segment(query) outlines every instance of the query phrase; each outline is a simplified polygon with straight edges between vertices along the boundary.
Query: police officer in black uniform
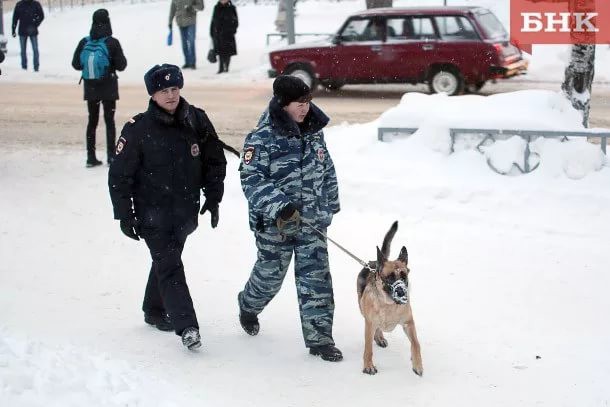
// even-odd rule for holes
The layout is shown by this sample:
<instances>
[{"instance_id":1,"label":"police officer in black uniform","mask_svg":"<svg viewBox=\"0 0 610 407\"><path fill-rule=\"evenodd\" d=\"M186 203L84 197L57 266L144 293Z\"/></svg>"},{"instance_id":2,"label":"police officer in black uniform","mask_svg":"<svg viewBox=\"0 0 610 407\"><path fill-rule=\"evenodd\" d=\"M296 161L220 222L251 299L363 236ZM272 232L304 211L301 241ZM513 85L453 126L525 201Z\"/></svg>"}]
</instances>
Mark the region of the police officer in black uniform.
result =
<instances>
[{"instance_id":1,"label":"police officer in black uniform","mask_svg":"<svg viewBox=\"0 0 610 407\"><path fill-rule=\"evenodd\" d=\"M219 204L223 196L226 161L221 143L212 124L203 110L190 105L179 95L184 79L178 66L164 64L152 67L144 77L147 90L151 97L147 111L134 117L124 127L116 146L115 157L109 169L109 188L115 215L124 234L135 240L144 239L151 253L152 264L143 302L145 321L161 330L173 330L182 337L182 344L192 350L201 346L198 323L186 281L181 256L187 236L195 230L198 224L198 212L200 208L200 190L204 189L205 201L200 213L210 212L212 229L217 226L219 218Z\"/></svg>"}]
</instances>

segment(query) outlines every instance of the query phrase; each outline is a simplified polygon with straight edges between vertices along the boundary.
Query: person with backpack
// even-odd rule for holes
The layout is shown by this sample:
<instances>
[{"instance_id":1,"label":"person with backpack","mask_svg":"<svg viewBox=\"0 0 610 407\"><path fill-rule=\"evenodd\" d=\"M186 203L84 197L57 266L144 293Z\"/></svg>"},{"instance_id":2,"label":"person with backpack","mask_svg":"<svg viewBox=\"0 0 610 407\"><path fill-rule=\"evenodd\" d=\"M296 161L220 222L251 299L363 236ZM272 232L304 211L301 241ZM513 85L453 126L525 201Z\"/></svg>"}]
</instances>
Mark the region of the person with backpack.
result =
<instances>
[{"instance_id":1,"label":"person with backpack","mask_svg":"<svg viewBox=\"0 0 610 407\"><path fill-rule=\"evenodd\" d=\"M17 36L16 30L18 25L18 32L20 40L21 56L21 63L22 69L27 70L27 59L26 50L28 37L32 46L34 71L38 72L39 68L38 28L44 19L44 13L42 7L38 1L34 0L21 0L16 3L13 14L12 25L12 38Z\"/></svg>"},{"instance_id":2,"label":"person with backpack","mask_svg":"<svg viewBox=\"0 0 610 407\"><path fill-rule=\"evenodd\" d=\"M219 57L219 67L218 74L228 72L231 57L237 54L235 36L238 26L238 19L236 9L230 0L219 0L214 9L210 29L210 35L212 38L215 52Z\"/></svg>"},{"instance_id":3,"label":"person with backpack","mask_svg":"<svg viewBox=\"0 0 610 407\"><path fill-rule=\"evenodd\" d=\"M128 66L119 41L112 36L112 29L107 9L98 9L93 14L90 35L81 40L75 50L72 62L73 68L82 72L81 80L84 80L84 98L87 102L88 112L88 121L86 133L87 167L93 167L103 164L96 158L96 130L99 120L100 104L103 105L106 134L107 159L109 165L113 158L116 136L114 117L116 106L116 102L119 98L118 87L118 81L116 71L122 71Z\"/></svg>"},{"instance_id":4,"label":"person with backpack","mask_svg":"<svg viewBox=\"0 0 610 407\"><path fill-rule=\"evenodd\" d=\"M170 5L169 24L169 28L171 32L174 16L180 30L183 52L185 59L185 64L181 67L184 69L196 69L196 54L195 50L196 28L196 22L197 12L204 9L204 4L203 0L172 0Z\"/></svg>"}]
</instances>

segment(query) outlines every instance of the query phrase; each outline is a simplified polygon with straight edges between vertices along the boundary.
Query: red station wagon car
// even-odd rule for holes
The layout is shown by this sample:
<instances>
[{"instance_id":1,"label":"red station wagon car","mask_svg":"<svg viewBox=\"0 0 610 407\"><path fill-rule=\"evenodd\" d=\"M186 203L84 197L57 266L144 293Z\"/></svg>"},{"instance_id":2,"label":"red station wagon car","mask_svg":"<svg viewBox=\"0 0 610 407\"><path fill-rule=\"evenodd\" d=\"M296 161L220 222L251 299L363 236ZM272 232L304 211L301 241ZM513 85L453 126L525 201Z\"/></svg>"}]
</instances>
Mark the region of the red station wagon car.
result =
<instances>
[{"instance_id":1,"label":"red station wagon car","mask_svg":"<svg viewBox=\"0 0 610 407\"><path fill-rule=\"evenodd\" d=\"M458 94L465 90L476 92L489 80L512 77L526 72L529 62L523 59L520 50L510 43L507 32L495 15L487 9L478 7L437 7L433 8L391 8L367 10L350 16L335 35L328 40L311 43L295 44L270 53L271 69L268 76L274 77L280 74L288 74L300 77L312 88L319 83L329 89L337 89L346 84L387 83L428 83L431 91L439 93Z\"/></svg>"}]
</instances>

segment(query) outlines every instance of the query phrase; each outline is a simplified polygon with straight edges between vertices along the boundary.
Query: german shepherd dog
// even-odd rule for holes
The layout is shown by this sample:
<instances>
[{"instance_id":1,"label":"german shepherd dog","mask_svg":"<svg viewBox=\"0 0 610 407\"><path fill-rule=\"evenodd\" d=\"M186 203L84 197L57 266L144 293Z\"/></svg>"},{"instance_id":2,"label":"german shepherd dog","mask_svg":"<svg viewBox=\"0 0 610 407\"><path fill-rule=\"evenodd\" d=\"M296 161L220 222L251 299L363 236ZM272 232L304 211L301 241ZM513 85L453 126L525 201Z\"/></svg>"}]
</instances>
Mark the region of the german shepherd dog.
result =
<instances>
[{"instance_id":1,"label":"german shepherd dog","mask_svg":"<svg viewBox=\"0 0 610 407\"><path fill-rule=\"evenodd\" d=\"M373 363L373 340L381 347L387 347L388 343L383 335L383 331L388 332L393 330L397 325L401 325L411 344L411 353L412 369L417 375L422 376L423 372L422 360L409 298L408 273L409 274L407 249L403 246L397 260L393 261L388 260L391 242L398 228L398 222L394 222L384 238L381 251L377 246L377 262L369 262L369 268L363 268L359 274L357 281L357 291L360 310L365 320L365 345L363 357L364 364L363 373L372 375L377 373L377 369Z\"/></svg>"}]
</instances>

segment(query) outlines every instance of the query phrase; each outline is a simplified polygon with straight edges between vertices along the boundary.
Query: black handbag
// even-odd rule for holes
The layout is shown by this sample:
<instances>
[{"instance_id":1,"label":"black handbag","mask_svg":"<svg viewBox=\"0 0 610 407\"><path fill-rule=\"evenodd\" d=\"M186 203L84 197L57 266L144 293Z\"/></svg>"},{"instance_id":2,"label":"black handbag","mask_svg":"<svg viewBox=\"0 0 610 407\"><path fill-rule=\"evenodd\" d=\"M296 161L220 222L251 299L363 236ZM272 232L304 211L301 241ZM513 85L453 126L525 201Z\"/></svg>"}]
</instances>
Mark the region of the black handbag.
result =
<instances>
[{"instance_id":1,"label":"black handbag","mask_svg":"<svg viewBox=\"0 0 610 407\"><path fill-rule=\"evenodd\" d=\"M217 58L216 53L214 49L210 49L208 52L207 58L210 63L215 63L217 62Z\"/></svg>"}]
</instances>

